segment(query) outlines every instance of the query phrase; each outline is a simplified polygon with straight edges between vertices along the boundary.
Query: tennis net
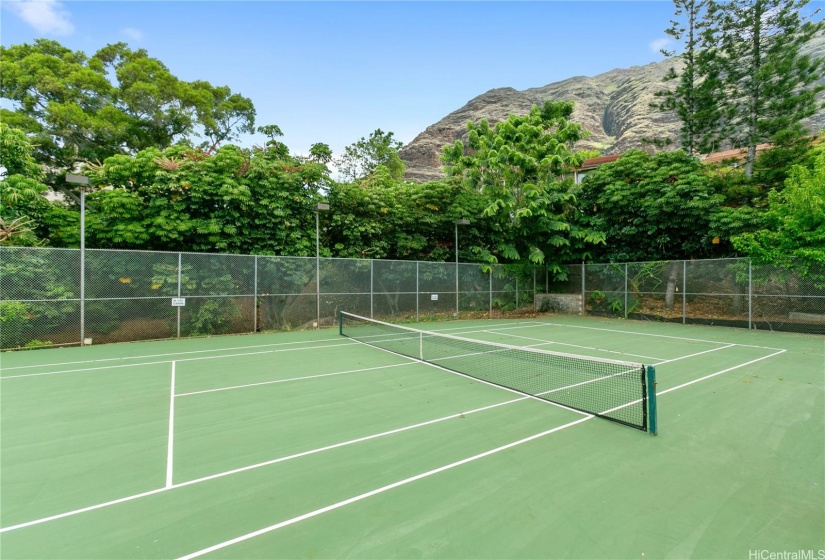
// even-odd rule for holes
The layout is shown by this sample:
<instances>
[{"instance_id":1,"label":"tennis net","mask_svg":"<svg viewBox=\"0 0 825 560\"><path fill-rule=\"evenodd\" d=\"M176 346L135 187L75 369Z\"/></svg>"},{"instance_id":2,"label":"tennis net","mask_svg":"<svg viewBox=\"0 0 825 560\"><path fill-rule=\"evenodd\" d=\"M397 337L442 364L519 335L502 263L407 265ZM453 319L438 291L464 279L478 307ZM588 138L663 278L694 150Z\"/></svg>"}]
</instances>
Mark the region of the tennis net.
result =
<instances>
[{"instance_id":1,"label":"tennis net","mask_svg":"<svg viewBox=\"0 0 825 560\"><path fill-rule=\"evenodd\" d=\"M362 343L424 362L533 397L604 418L651 433L656 431L655 411L654 368L637 363L600 359L474 340L453 335L423 331L367 318L341 311L339 315L339 334Z\"/></svg>"}]
</instances>

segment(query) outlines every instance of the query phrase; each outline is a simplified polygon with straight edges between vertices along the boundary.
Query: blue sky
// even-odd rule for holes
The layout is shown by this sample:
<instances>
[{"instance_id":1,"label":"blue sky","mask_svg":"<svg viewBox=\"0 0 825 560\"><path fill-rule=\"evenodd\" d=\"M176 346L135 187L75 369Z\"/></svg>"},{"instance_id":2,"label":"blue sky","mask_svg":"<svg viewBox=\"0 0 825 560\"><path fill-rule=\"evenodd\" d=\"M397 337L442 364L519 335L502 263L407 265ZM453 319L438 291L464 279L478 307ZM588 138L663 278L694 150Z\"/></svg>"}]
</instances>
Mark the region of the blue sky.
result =
<instances>
[{"instance_id":1,"label":"blue sky","mask_svg":"<svg viewBox=\"0 0 825 560\"><path fill-rule=\"evenodd\" d=\"M345 146L381 127L406 144L427 127L477 96L495 87L532 88L579 75L591 76L619 67L627 67L662 60L658 52L674 8L670 1L421 2L111 1L3 0L0 4L0 41L5 47L45 37L90 54L109 43L123 41L163 61L178 78L206 80L251 98L257 110L256 124L278 124L285 133L284 140L293 153L305 153L314 142L325 142L338 157ZM242 139L242 145L263 144L262 135Z\"/></svg>"}]
</instances>

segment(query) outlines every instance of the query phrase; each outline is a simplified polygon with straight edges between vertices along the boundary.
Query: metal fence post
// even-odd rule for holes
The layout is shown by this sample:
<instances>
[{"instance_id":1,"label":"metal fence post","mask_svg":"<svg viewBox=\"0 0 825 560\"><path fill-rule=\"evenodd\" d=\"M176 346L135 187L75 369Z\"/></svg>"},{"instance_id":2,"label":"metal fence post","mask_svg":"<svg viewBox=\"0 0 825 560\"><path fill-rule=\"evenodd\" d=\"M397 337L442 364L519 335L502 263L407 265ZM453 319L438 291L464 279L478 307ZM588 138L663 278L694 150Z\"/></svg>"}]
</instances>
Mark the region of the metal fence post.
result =
<instances>
[{"instance_id":1,"label":"metal fence post","mask_svg":"<svg viewBox=\"0 0 825 560\"><path fill-rule=\"evenodd\" d=\"M80 191L80 209L81 213L80 226L80 242L81 246L80 255L80 344L82 347L85 343L85 186L81 186Z\"/></svg>"},{"instance_id":2,"label":"metal fence post","mask_svg":"<svg viewBox=\"0 0 825 560\"><path fill-rule=\"evenodd\" d=\"M253 289L254 293L253 300L253 333L257 333L257 325L258 305L257 301L258 293L258 257L256 254L254 257L254 272Z\"/></svg>"},{"instance_id":3,"label":"metal fence post","mask_svg":"<svg viewBox=\"0 0 825 560\"><path fill-rule=\"evenodd\" d=\"M180 298L182 294L182 289L181 285L182 281L182 253L178 252L177 277L177 297ZM181 334L181 306L176 307L177 313L177 317L176 321L177 325L177 338L180 338Z\"/></svg>"},{"instance_id":4,"label":"metal fence post","mask_svg":"<svg viewBox=\"0 0 825 560\"><path fill-rule=\"evenodd\" d=\"M752 261L749 257L748 262L748 328L750 331L753 327L752 320L752 289L753 285L752 278Z\"/></svg>"},{"instance_id":5,"label":"metal fence post","mask_svg":"<svg viewBox=\"0 0 825 560\"><path fill-rule=\"evenodd\" d=\"M516 311L519 307L519 279L517 275L516 277L515 292L515 303Z\"/></svg>"},{"instance_id":6,"label":"metal fence post","mask_svg":"<svg viewBox=\"0 0 825 560\"><path fill-rule=\"evenodd\" d=\"M458 267L459 267L457 258L456 256L455 271L455 316L457 317L459 314L459 278Z\"/></svg>"},{"instance_id":7,"label":"metal fence post","mask_svg":"<svg viewBox=\"0 0 825 560\"><path fill-rule=\"evenodd\" d=\"M491 264L488 274L489 284L489 305L488 318L492 320L493 296L493 272L494 268Z\"/></svg>"},{"instance_id":8,"label":"metal fence post","mask_svg":"<svg viewBox=\"0 0 825 560\"><path fill-rule=\"evenodd\" d=\"M80 345L83 346L85 342L85 248L80 251ZM81 203L81 208L84 206Z\"/></svg>"},{"instance_id":9,"label":"metal fence post","mask_svg":"<svg viewBox=\"0 0 825 560\"><path fill-rule=\"evenodd\" d=\"M683 260L683 271L682 294L683 304L682 317L682 321L684 325L686 322L686 283L687 273L686 260Z\"/></svg>"},{"instance_id":10,"label":"metal fence post","mask_svg":"<svg viewBox=\"0 0 825 560\"><path fill-rule=\"evenodd\" d=\"M374 259L370 259L370 318L374 318Z\"/></svg>"},{"instance_id":11,"label":"metal fence post","mask_svg":"<svg viewBox=\"0 0 825 560\"><path fill-rule=\"evenodd\" d=\"M624 318L627 319L628 317L628 265L626 262L624 265Z\"/></svg>"},{"instance_id":12,"label":"metal fence post","mask_svg":"<svg viewBox=\"0 0 825 560\"><path fill-rule=\"evenodd\" d=\"M581 269L581 314L582 316L586 315L586 301L585 297L586 293L585 276L585 264L582 260Z\"/></svg>"},{"instance_id":13,"label":"metal fence post","mask_svg":"<svg viewBox=\"0 0 825 560\"><path fill-rule=\"evenodd\" d=\"M416 260L416 322L420 321L419 320L419 300L420 296L419 279L419 268L420 262Z\"/></svg>"}]
</instances>

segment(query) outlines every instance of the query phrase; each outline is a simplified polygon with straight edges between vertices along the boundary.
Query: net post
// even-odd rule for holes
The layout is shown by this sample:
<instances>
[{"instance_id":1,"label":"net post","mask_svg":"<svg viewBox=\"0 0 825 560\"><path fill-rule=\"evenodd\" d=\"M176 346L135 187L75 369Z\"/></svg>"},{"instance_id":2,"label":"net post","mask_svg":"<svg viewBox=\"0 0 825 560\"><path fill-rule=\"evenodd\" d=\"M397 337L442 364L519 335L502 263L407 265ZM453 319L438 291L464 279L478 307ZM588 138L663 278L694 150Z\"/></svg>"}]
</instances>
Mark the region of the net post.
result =
<instances>
[{"instance_id":1,"label":"net post","mask_svg":"<svg viewBox=\"0 0 825 560\"><path fill-rule=\"evenodd\" d=\"M647 395L648 417L648 432L652 435L657 435L658 431L657 418L656 387L655 366L646 366L646 387Z\"/></svg>"},{"instance_id":2,"label":"net post","mask_svg":"<svg viewBox=\"0 0 825 560\"><path fill-rule=\"evenodd\" d=\"M339 335L343 336L343 314L342 310L339 310L338 313L339 334Z\"/></svg>"}]
</instances>

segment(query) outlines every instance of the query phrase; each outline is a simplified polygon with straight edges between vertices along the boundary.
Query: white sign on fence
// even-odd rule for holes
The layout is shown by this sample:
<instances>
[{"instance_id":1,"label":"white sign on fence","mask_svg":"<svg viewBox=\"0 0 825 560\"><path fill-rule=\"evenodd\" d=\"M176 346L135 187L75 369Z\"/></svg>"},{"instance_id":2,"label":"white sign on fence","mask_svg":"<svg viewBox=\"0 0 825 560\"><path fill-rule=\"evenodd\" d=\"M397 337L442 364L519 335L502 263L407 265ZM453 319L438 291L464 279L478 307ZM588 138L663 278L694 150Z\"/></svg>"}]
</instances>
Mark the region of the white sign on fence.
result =
<instances>
[{"instance_id":1,"label":"white sign on fence","mask_svg":"<svg viewBox=\"0 0 825 560\"><path fill-rule=\"evenodd\" d=\"M431 294L431 300L434 301L438 301L439 297L438 294Z\"/></svg>"},{"instance_id":2,"label":"white sign on fence","mask_svg":"<svg viewBox=\"0 0 825 560\"><path fill-rule=\"evenodd\" d=\"M171 305L174 307L182 307L186 305L186 299L184 298L171 298Z\"/></svg>"}]
</instances>

